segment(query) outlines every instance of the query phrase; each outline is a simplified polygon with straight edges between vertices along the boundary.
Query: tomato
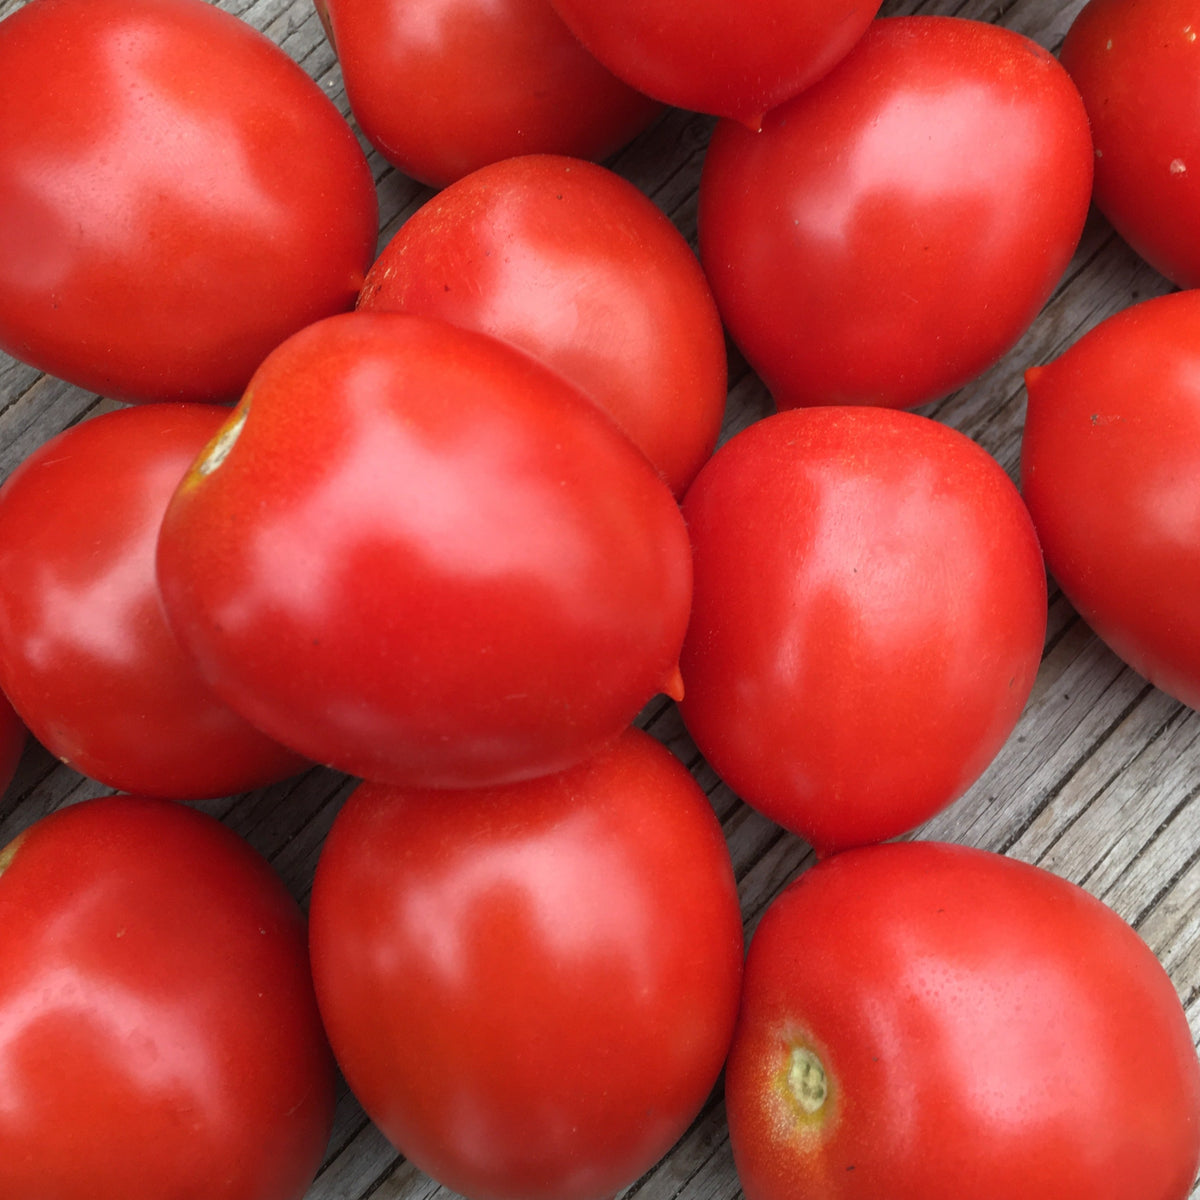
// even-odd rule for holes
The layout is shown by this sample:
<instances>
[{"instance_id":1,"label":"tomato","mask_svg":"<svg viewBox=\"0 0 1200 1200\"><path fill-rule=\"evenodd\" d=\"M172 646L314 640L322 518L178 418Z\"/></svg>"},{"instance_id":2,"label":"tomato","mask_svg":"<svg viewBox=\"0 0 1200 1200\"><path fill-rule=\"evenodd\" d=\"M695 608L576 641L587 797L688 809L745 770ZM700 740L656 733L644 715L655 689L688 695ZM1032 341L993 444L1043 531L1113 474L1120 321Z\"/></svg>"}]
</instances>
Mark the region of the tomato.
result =
<instances>
[{"instance_id":1,"label":"tomato","mask_svg":"<svg viewBox=\"0 0 1200 1200\"><path fill-rule=\"evenodd\" d=\"M318 863L310 910L313 969L321 1012L347 1082L377 1125L416 1165L472 1200L602 1200L632 1182L667 1152L696 1116L717 1079L731 1038L740 993L743 931L729 851L707 798L685 768L652 736L632 728L595 758L557 775L492 789L436 792L361 784L335 819Z\"/></svg>"},{"instance_id":2,"label":"tomato","mask_svg":"<svg viewBox=\"0 0 1200 1200\"><path fill-rule=\"evenodd\" d=\"M263 858L216 819L174 802L116 796L78 803L41 818L0 852L0 1060L4 1102L0 1106L0 1195L66 1200L300 1200L321 1162L332 1123L334 1071L313 995L301 910Z\"/></svg>"},{"instance_id":3,"label":"tomato","mask_svg":"<svg viewBox=\"0 0 1200 1200\"><path fill-rule=\"evenodd\" d=\"M846 54L865 31L881 5L877 0L750 0L735 6L721 0L706 0L681 6L676 0L609 0L601 6L586 0L551 0L555 10L598 59L640 91L680 107L731 118L757 130L765 112L810 86Z\"/></svg>"},{"instance_id":4,"label":"tomato","mask_svg":"<svg viewBox=\"0 0 1200 1200\"><path fill-rule=\"evenodd\" d=\"M546 367L498 340L422 316L360 312L330 318L296 335L268 357L217 444L186 477L166 512L159 541L158 578L170 623L216 692L256 725L310 758L367 778L425 786L463 786L519 778L565 767L619 734L658 690L677 690L677 666L691 595L691 549L677 504L648 461L589 400Z\"/></svg>"},{"instance_id":5,"label":"tomato","mask_svg":"<svg viewBox=\"0 0 1200 1200\"><path fill-rule=\"evenodd\" d=\"M1123 238L1157 270L1181 287L1200 285L1200 234L1194 216L1200 203L1200 185L1194 186L1200 166L1200 94L1196 82L1200 66L1200 4L1193 0L1156 0L1149 4L1133 0L1094 0L1079 11L1062 44L1060 60L1078 87L1090 119L1095 147L1094 202Z\"/></svg>"},{"instance_id":6,"label":"tomato","mask_svg":"<svg viewBox=\"0 0 1200 1200\"><path fill-rule=\"evenodd\" d=\"M818 83L768 114L758 135L730 120L719 122L709 145L700 182L699 234L701 257L729 332L781 408L832 402L911 407L933 400L968 382L1000 358L1029 326L1067 267L1083 228L1089 205L1093 156L1086 115L1077 91L1055 59L1031 40L1008 29L962 18L914 16L878 19L849 54Z\"/></svg>"},{"instance_id":7,"label":"tomato","mask_svg":"<svg viewBox=\"0 0 1200 1200\"><path fill-rule=\"evenodd\" d=\"M0 349L42 370L118 400L233 400L265 354L290 333L318 318L350 308L375 250L378 217L373 178L350 127L312 79L264 34L203 0L33 0L0 22Z\"/></svg>"},{"instance_id":8,"label":"tomato","mask_svg":"<svg viewBox=\"0 0 1200 1200\"><path fill-rule=\"evenodd\" d=\"M159 524L176 485L228 415L223 408L204 404L151 404L108 412L57 434L30 455L0 487L0 684L41 744L70 766L112 787L175 799L198 799L244 791L295 774L309 764L250 726L208 690L166 624L156 586L155 555Z\"/></svg>"},{"instance_id":9,"label":"tomato","mask_svg":"<svg viewBox=\"0 0 1200 1200\"><path fill-rule=\"evenodd\" d=\"M0 692L0 796L11 782L18 766L27 740L27 730L4 695Z\"/></svg>"},{"instance_id":10,"label":"tomato","mask_svg":"<svg viewBox=\"0 0 1200 1200\"><path fill-rule=\"evenodd\" d=\"M403 311L434 317L503 338L560 371L606 410L659 468L679 496L716 445L725 406L727 377L724 334L711 292L691 248L668 218L637 188L606 168L568 157L535 155L510 159L478 170L437 194L402 225L370 270L357 307Z\"/></svg>"},{"instance_id":11,"label":"tomato","mask_svg":"<svg viewBox=\"0 0 1200 1200\"><path fill-rule=\"evenodd\" d=\"M1027 370L1028 405L1021 452L1021 486L1040 538L1050 572L1082 617L1119 657L1161 689L1192 707L1200 707L1200 450L1200 292L1186 291L1143 301L1101 322L1052 363Z\"/></svg>"},{"instance_id":12,"label":"tomato","mask_svg":"<svg viewBox=\"0 0 1200 1200\"><path fill-rule=\"evenodd\" d=\"M482 166L515 155L548 152L599 160L621 148L661 113L662 107L617 79L584 50L545 0L314 0L341 66L350 107L364 133L386 159L419 181L440 187Z\"/></svg>"},{"instance_id":13,"label":"tomato","mask_svg":"<svg viewBox=\"0 0 1200 1200\"><path fill-rule=\"evenodd\" d=\"M1170 979L1143 941L1116 914L1082 889L1042 869L978 849L911 841L847 851L803 874L768 907L749 948L741 1013L727 1068L725 1092L734 1162L747 1200L878 1200L953 1200L986 1196L990 1200L1121 1200L1185 1200L1200 1163L1200 1068L1186 1018Z\"/></svg>"},{"instance_id":14,"label":"tomato","mask_svg":"<svg viewBox=\"0 0 1200 1200\"><path fill-rule=\"evenodd\" d=\"M683 721L712 767L743 800L809 842L820 854L900 834L949 804L983 772L1015 725L1037 674L1047 621L1046 578L1032 522L1013 483L994 459L964 435L924 416L887 409L835 406L793 410L759 420L724 444L699 474L683 504L694 547L694 609L681 657Z\"/></svg>"}]
</instances>

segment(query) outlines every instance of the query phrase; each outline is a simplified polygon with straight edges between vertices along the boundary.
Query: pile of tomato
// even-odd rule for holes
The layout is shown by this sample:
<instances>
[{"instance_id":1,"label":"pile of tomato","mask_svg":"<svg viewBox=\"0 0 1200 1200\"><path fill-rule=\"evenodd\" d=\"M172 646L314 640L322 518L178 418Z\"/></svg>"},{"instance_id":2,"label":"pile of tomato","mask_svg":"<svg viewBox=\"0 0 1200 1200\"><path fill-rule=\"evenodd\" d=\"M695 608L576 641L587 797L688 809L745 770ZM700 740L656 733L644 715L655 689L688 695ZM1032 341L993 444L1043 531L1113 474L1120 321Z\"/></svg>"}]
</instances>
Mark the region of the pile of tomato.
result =
<instances>
[{"instance_id":1,"label":"pile of tomato","mask_svg":"<svg viewBox=\"0 0 1200 1200\"><path fill-rule=\"evenodd\" d=\"M1047 630L1047 571L1116 654L1177 700L1200 707L1200 487L1190 468L1200 417L1200 247L1191 182L1199 170L1197 0L1090 0L1056 57L1019 33L965 17L879 16L878 0L424 2L317 0L358 129L384 158L436 191L380 248L377 187L353 127L278 45L206 0L29 0L0 21L0 350L120 404L49 438L0 485L0 783L11 780L28 731L52 754L114 793L51 811L0 850L0 1200L300 1200L323 1161L339 1072L380 1132L432 1179L472 1200L605 1200L665 1158L722 1080L734 1161L748 1199L1186 1200L1200 1166L1200 1061L1172 980L1134 931L1095 898L1050 872L977 848L903 838L977 781L1013 730L1034 686ZM1020 486L968 436L915 410L976 378L1015 345L1063 278L1092 203L1179 290L1104 320L1051 364L1030 365ZM736 880L721 826L696 778L637 719L658 695L670 697L705 760L741 799L812 846L819 860L774 899L746 949ZM278 783L320 764L353 781L320 853L307 915L264 859L196 802ZM670 106L716 117L699 187L699 253L639 189L600 164ZM777 410L723 440L729 338L770 390Z\"/></svg>"}]
</instances>

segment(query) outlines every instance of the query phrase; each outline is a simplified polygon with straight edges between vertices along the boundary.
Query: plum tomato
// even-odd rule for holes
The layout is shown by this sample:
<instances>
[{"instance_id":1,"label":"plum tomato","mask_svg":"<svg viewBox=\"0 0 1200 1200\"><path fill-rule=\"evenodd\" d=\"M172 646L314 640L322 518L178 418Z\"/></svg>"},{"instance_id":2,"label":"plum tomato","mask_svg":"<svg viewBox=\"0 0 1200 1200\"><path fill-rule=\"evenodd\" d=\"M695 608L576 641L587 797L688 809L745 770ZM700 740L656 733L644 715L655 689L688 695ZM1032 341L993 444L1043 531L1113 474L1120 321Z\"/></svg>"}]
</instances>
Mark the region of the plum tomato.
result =
<instances>
[{"instance_id":1,"label":"plum tomato","mask_svg":"<svg viewBox=\"0 0 1200 1200\"><path fill-rule=\"evenodd\" d=\"M1186 1200L1200 1163L1200 1069L1186 1016L1169 976L1136 931L1084 889L1040 868L979 849L927 842L903 842L846 851L803 873L768 906L748 949L741 1014L727 1066L725 1092L733 1157L746 1200L880 1200L960 1200L975 1196L993 1200Z\"/></svg>"},{"instance_id":2,"label":"plum tomato","mask_svg":"<svg viewBox=\"0 0 1200 1200\"><path fill-rule=\"evenodd\" d=\"M700 182L699 236L701 257L729 333L782 408L815 404L856 403L906 408L933 400L968 382L1006 353L1037 315L1072 258L1089 208L1093 155L1086 114L1076 88L1056 59L1029 38L1002 27L962 17L880 17L842 61L813 86L769 113L757 135L734 121L719 121L708 147Z\"/></svg>"},{"instance_id":3,"label":"plum tomato","mask_svg":"<svg viewBox=\"0 0 1200 1200\"><path fill-rule=\"evenodd\" d=\"M4 694L0 691L0 796L12 781L28 739L27 729Z\"/></svg>"},{"instance_id":4,"label":"plum tomato","mask_svg":"<svg viewBox=\"0 0 1200 1200\"><path fill-rule=\"evenodd\" d=\"M34 822L0 853L0 1196L74 1200L300 1200L317 1172L331 1131L335 1073L312 988L303 913L272 868L247 843L211 816L172 801L114 796L74 803Z\"/></svg>"},{"instance_id":5,"label":"plum tomato","mask_svg":"<svg viewBox=\"0 0 1200 1200\"><path fill-rule=\"evenodd\" d=\"M1147 300L1129 307L1099 323L1052 362L1026 371L1028 401L1021 453L1021 488L1036 526L1050 573L1082 617L1119 657L1165 692L1194 708L1200 708L1200 292L1189 290Z\"/></svg>"},{"instance_id":6,"label":"plum tomato","mask_svg":"<svg viewBox=\"0 0 1200 1200\"><path fill-rule=\"evenodd\" d=\"M166 798L193 800L241 792L296 774L310 764L252 727L209 690L170 631L163 614L156 581L155 558L159 526L174 489L228 414L215 404L162 404L139 405L104 413L55 435L26 458L0 487L0 685L42 746L73 768L113 788Z\"/></svg>"},{"instance_id":7,"label":"plum tomato","mask_svg":"<svg viewBox=\"0 0 1200 1200\"><path fill-rule=\"evenodd\" d=\"M727 441L698 475L682 504L694 547L694 607L681 657L683 721L712 767L744 801L809 842L820 854L899 835L951 803L982 773L1011 732L1026 702L1039 667L1047 619L1047 584L1033 524L1012 481L992 456L964 434L922 415L881 408L829 406L791 410L761 419Z\"/></svg>"},{"instance_id":8,"label":"plum tomato","mask_svg":"<svg viewBox=\"0 0 1200 1200\"><path fill-rule=\"evenodd\" d=\"M657 691L678 691L677 660L691 601L691 557L686 528L672 494L645 457L593 403L550 369L498 339L427 317L357 311L315 323L270 354L226 427L184 480L167 510L159 539L158 578L169 621L215 691L256 725L309 758L367 778L410 785L468 786L534 776L579 761L621 732Z\"/></svg>"},{"instance_id":9,"label":"plum tomato","mask_svg":"<svg viewBox=\"0 0 1200 1200\"><path fill-rule=\"evenodd\" d=\"M743 955L742 921L728 847L707 798L685 767L651 735L633 727L595 757L558 774L496 788L432 791L362 783L337 815L318 862L310 910L310 943L318 1000L337 1059L352 1090L382 1132L421 1169L471 1200L604 1200L634 1181L667 1153L699 1112L718 1079L737 1015Z\"/></svg>"},{"instance_id":10,"label":"plum tomato","mask_svg":"<svg viewBox=\"0 0 1200 1200\"><path fill-rule=\"evenodd\" d=\"M1094 202L1121 236L1158 271L1182 288L1200 286L1200 234L1195 215L1200 206L1200 49L1200 4L1195 0L1093 0L1081 9L1063 41L1059 59L1078 87L1090 119L1095 149Z\"/></svg>"},{"instance_id":11,"label":"plum tomato","mask_svg":"<svg viewBox=\"0 0 1200 1200\"><path fill-rule=\"evenodd\" d=\"M686 5L673 0L551 0L554 8L587 48L602 62L637 89L679 107L734 119L757 131L765 112L810 86L846 54L865 31L880 7L880 0L743 0L736 5L724 0L694 0Z\"/></svg>"},{"instance_id":12,"label":"plum tomato","mask_svg":"<svg viewBox=\"0 0 1200 1200\"><path fill-rule=\"evenodd\" d=\"M657 466L679 497L716 445L725 406L727 373L724 333L711 291L692 249L670 220L636 186L601 166L565 156L533 155L509 159L472 172L433 197L401 226L371 268L358 303L359 310L394 310L435 317L507 340L562 373L600 405Z\"/></svg>"},{"instance_id":13,"label":"plum tomato","mask_svg":"<svg viewBox=\"0 0 1200 1200\"><path fill-rule=\"evenodd\" d=\"M662 106L621 82L587 53L555 13L548 0L314 0L341 66L350 107L364 134L387 160L420 182L440 187L484 165L524 153L557 153L599 160L619 150L662 113Z\"/></svg>"},{"instance_id":14,"label":"plum tomato","mask_svg":"<svg viewBox=\"0 0 1200 1200\"><path fill-rule=\"evenodd\" d=\"M207 401L236 399L259 362L279 341L311 321L351 307L376 249L378 207L372 174L351 128L315 82L285 52L244 21L202 0L32 0L0 21L0 349L40 369L120 401Z\"/></svg>"}]
</instances>

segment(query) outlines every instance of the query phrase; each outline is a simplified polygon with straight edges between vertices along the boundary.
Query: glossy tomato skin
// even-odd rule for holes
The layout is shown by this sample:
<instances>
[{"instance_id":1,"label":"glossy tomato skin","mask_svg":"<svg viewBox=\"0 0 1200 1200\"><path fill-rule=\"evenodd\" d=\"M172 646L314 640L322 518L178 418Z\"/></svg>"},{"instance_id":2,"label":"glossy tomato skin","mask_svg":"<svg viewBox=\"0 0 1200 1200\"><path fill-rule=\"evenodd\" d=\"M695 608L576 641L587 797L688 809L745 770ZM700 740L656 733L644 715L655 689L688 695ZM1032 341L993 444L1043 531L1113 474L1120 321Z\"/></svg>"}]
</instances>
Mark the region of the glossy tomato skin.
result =
<instances>
[{"instance_id":1,"label":"glossy tomato skin","mask_svg":"<svg viewBox=\"0 0 1200 1200\"><path fill-rule=\"evenodd\" d=\"M348 124L307 74L270 40L239 19L202 0L34 0L0 22L0 349L41 369L117 400L234 400L266 353L293 331L314 320L351 307L376 248L377 202L370 168Z\"/></svg>"},{"instance_id":2,"label":"glossy tomato skin","mask_svg":"<svg viewBox=\"0 0 1200 1200\"><path fill-rule=\"evenodd\" d=\"M414 179L439 188L486 164L529 153L558 153L599 160L621 148L662 113L662 106L621 82L584 50L546 0L317 0L317 6L341 65L350 106L362 130L383 156Z\"/></svg>"},{"instance_id":3,"label":"glossy tomato skin","mask_svg":"<svg viewBox=\"0 0 1200 1200\"><path fill-rule=\"evenodd\" d=\"M1050 572L1082 617L1122 659L1157 686L1192 707L1200 707L1200 476L1195 448L1200 442L1200 292L1186 291L1152 299L1122 310L1093 328L1053 362L1026 371L1028 401L1021 456L1021 488L1036 525Z\"/></svg>"},{"instance_id":4,"label":"glossy tomato skin","mask_svg":"<svg viewBox=\"0 0 1200 1200\"><path fill-rule=\"evenodd\" d=\"M736 6L717 0L682 5L673 0L610 0L602 6L585 0L552 0L555 9L594 55L640 91L683 108L730 118L757 130L765 113L805 89L837 63L864 33L880 7L878 0L748 0Z\"/></svg>"},{"instance_id":5,"label":"glossy tomato skin","mask_svg":"<svg viewBox=\"0 0 1200 1200\"><path fill-rule=\"evenodd\" d=\"M1158 271L1183 288L1200 285L1200 237L1194 216L1200 204L1200 91L1195 84L1200 67L1200 5L1193 0L1156 0L1152 4L1127 0L1093 0L1080 11L1063 42L1059 58L1081 92L1091 123L1095 152L1094 202L1123 238Z\"/></svg>"},{"instance_id":6,"label":"glossy tomato skin","mask_svg":"<svg viewBox=\"0 0 1200 1200\"><path fill-rule=\"evenodd\" d=\"M914 407L965 384L1001 357L1032 322L1071 259L1089 208L1093 155L1085 111L1077 91L1054 57L1027 38L1002 27L962 18L915 16L877 19L851 52L819 82L769 114L759 135L730 120L717 124L700 177L700 254L729 332L782 408L829 403Z\"/></svg>"},{"instance_id":7,"label":"glossy tomato skin","mask_svg":"<svg viewBox=\"0 0 1200 1200\"><path fill-rule=\"evenodd\" d=\"M1082 889L1042 869L984 851L960 846L907 842L846 851L802 874L767 910L749 947L741 1014L727 1067L725 1093L735 1165L747 1200L878 1200L958 1200L971 1195L996 1200L1114 1200L1133 1195L1149 1200L1186 1200L1200 1161L1200 1070L1187 1021L1171 981L1146 944L1116 914Z\"/></svg>"},{"instance_id":8,"label":"glossy tomato skin","mask_svg":"<svg viewBox=\"0 0 1200 1200\"><path fill-rule=\"evenodd\" d=\"M677 503L647 460L602 412L553 372L498 340L435 320L402 314L361 312L330 318L291 338L262 364L219 449L188 474L167 510L159 540L158 577L169 621L217 693L259 727L311 758L366 778L425 786L468 786L559 770L617 736L657 691L677 691L677 666L691 595L691 549Z\"/></svg>"},{"instance_id":9,"label":"glossy tomato skin","mask_svg":"<svg viewBox=\"0 0 1200 1200\"><path fill-rule=\"evenodd\" d=\"M742 967L742 925L728 849L707 798L680 762L648 734L633 728L595 758L557 775L501 788L437 792L361 784L336 818L318 864L311 906L311 946L318 997L335 1052L350 1086L381 1130L417 1165L471 1200L601 1200L632 1182L668 1151L696 1116L718 1077L736 1018Z\"/></svg>"},{"instance_id":10,"label":"glossy tomato skin","mask_svg":"<svg viewBox=\"0 0 1200 1200\"><path fill-rule=\"evenodd\" d=\"M159 524L176 486L227 416L225 409L209 404L148 404L107 412L57 434L31 454L0 487L0 684L38 740L59 759L110 787L161 797L194 800L245 791L296 774L311 764L254 728L211 693L166 624L156 582L155 557Z\"/></svg>"},{"instance_id":11,"label":"glossy tomato skin","mask_svg":"<svg viewBox=\"0 0 1200 1200\"><path fill-rule=\"evenodd\" d=\"M27 729L12 707L6 696L0 691L0 796L11 782L18 766L28 738Z\"/></svg>"},{"instance_id":12,"label":"glossy tomato skin","mask_svg":"<svg viewBox=\"0 0 1200 1200\"><path fill-rule=\"evenodd\" d=\"M334 1070L313 995L302 912L264 859L213 817L172 802L116 796L74 804L37 821L0 852L0 1059L4 1064L6 1102L0 1112L0 1194L59 1200L300 1200L321 1162L332 1122Z\"/></svg>"},{"instance_id":13,"label":"glossy tomato skin","mask_svg":"<svg viewBox=\"0 0 1200 1200\"><path fill-rule=\"evenodd\" d=\"M668 218L638 189L607 168L566 156L529 155L481 168L438 193L402 225L370 269L358 304L359 310L394 310L435 317L506 340L562 373L609 413L658 468L679 497L715 446L725 408L727 372L724 332L708 283L689 245Z\"/></svg>"},{"instance_id":14,"label":"glossy tomato skin","mask_svg":"<svg viewBox=\"0 0 1200 1200\"><path fill-rule=\"evenodd\" d=\"M683 508L694 546L694 606L681 658L684 721L707 761L742 799L813 845L820 854L901 834L952 802L981 774L1011 732L1030 692L1040 661L1046 623L1046 579L1032 522L1013 483L994 459L963 434L919 414L863 407L824 407L779 412L748 427L720 448L689 490Z\"/></svg>"}]
</instances>

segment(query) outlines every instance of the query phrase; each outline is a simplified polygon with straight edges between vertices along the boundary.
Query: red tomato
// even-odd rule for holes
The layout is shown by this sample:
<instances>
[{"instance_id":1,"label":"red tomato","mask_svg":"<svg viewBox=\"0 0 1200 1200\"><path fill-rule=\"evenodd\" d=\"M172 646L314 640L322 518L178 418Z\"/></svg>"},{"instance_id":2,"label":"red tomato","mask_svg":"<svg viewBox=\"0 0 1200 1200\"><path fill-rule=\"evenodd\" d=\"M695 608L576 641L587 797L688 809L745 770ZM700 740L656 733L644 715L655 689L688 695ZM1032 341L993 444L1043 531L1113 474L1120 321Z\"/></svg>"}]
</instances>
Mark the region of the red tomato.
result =
<instances>
[{"instance_id":1,"label":"red tomato","mask_svg":"<svg viewBox=\"0 0 1200 1200\"><path fill-rule=\"evenodd\" d=\"M1015 487L995 460L969 438L924 416L885 409L829 407L795 410L759 420L725 444L698 476L683 503L695 553L695 600L681 662L685 694L679 709L700 750L731 788L755 808L811 843L820 854L898 835L948 805L982 773L1012 730L1029 694L1040 662L1047 617L1046 579L1033 526Z\"/></svg>"},{"instance_id":2,"label":"red tomato","mask_svg":"<svg viewBox=\"0 0 1200 1200\"><path fill-rule=\"evenodd\" d=\"M0 692L0 793L1 795L11 782L18 766L27 740L27 730L4 695Z\"/></svg>"},{"instance_id":3,"label":"red tomato","mask_svg":"<svg viewBox=\"0 0 1200 1200\"><path fill-rule=\"evenodd\" d=\"M402 311L439 318L505 339L561 372L609 413L662 472L679 496L716 445L725 406L727 377L724 332L706 279L689 245L668 218L636 187L601 166L562 156L523 156L480 169L437 194L404 223L369 271L358 308Z\"/></svg>"},{"instance_id":4,"label":"red tomato","mask_svg":"<svg viewBox=\"0 0 1200 1200\"><path fill-rule=\"evenodd\" d=\"M1118 916L1082 889L1039 868L981 850L911 841L850 851L803 873L768 909L750 945L741 1013L727 1068L725 1091L733 1155L746 1200L880 1200L960 1200L975 1196L995 1200L1185 1200L1200 1163L1200 1068L1187 1021L1171 981L1147 946Z\"/></svg>"},{"instance_id":5,"label":"red tomato","mask_svg":"<svg viewBox=\"0 0 1200 1200\"><path fill-rule=\"evenodd\" d=\"M343 71L348 102L362 130L384 157L415 179L440 187L482 166L515 155L549 152L600 160L619 149L660 115L662 106L623 84L586 52L554 12L548 0L314 0Z\"/></svg>"},{"instance_id":6,"label":"red tomato","mask_svg":"<svg viewBox=\"0 0 1200 1200\"><path fill-rule=\"evenodd\" d=\"M313 995L302 912L263 858L213 818L173 802L112 797L74 804L34 823L0 854L0 1196L67 1200L299 1200L321 1163L332 1123L334 1071Z\"/></svg>"},{"instance_id":7,"label":"red tomato","mask_svg":"<svg viewBox=\"0 0 1200 1200\"><path fill-rule=\"evenodd\" d=\"M256 725L311 758L367 778L424 786L468 786L540 774L578 761L621 732L659 689L677 690L677 661L690 603L691 565L687 532L674 498L645 458L587 398L535 360L497 340L430 319L393 313L355 313L327 319L290 339L267 359L217 446L187 477L168 509L159 542L158 575L170 622L216 691Z\"/></svg>"},{"instance_id":8,"label":"red tomato","mask_svg":"<svg viewBox=\"0 0 1200 1200\"><path fill-rule=\"evenodd\" d=\"M1138 253L1169 279L1186 288L1200 284L1200 234L1195 215L1200 206L1200 44L1200 4L1195 0L1093 0L1079 12L1062 45L1060 60L1078 87L1090 118L1095 149L1094 199L1097 207Z\"/></svg>"},{"instance_id":9,"label":"red tomato","mask_svg":"<svg viewBox=\"0 0 1200 1200\"><path fill-rule=\"evenodd\" d=\"M740 993L743 930L729 853L708 800L684 767L650 735L631 729L595 759L557 775L492 790L429 792L362 784L339 813L319 860L311 903L312 964L321 1011L346 1080L380 1129L415 1163L447 1186L476 1200L601 1200L630 1183L668 1152L698 1113L718 1077L730 1041Z\"/></svg>"},{"instance_id":10,"label":"red tomato","mask_svg":"<svg viewBox=\"0 0 1200 1200\"><path fill-rule=\"evenodd\" d=\"M174 799L196 799L240 792L295 774L309 764L250 726L209 691L165 623L156 583L155 554L158 531L167 503L184 474L228 415L223 408L202 404L154 404L108 412L58 434L29 456L0 488L0 684L40 743L70 766L114 788Z\"/></svg>"},{"instance_id":11,"label":"red tomato","mask_svg":"<svg viewBox=\"0 0 1200 1200\"><path fill-rule=\"evenodd\" d=\"M204 401L235 398L265 354L290 333L313 320L351 307L375 249L378 207L371 172L350 128L312 79L278 47L246 23L202 0L33 0L0 22L0 349L43 370L116 399Z\"/></svg>"},{"instance_id":12,"label":"red tomato","mask_svg":"<svg viewBox=\"0 0 1200 1200\"><path fill-rule=\"evenodd\" d=\"M1157 686L1193 708L1200 708L1200 292L1186 291L1145 301L1101 322L1052 363L1027 370L1028 403L1021 458L1021 484L1051 572L1080 615L1121 658Z\"/></svg>"},{"instance_id":13,"label":"red tomato","mask_svg":"<svg viewBox=\"0 0 1200 1200\"><path fill-rule=\"evenodd\" d=\"M810 86L847 53L864 32L880 7L880 0L744 0L735 6L726 0L701 0L683 5L674 0L551 0L555 10L597 58L639 90L676 106L735 119L757 130L765 112Z\"/></svg>"},{"instance_id":14,"label":"red tomato","mask_svg":"<svg viewBox=\"0 0 1200 1200\"><path fill-rule=\"evenodd\" d=\"M726 120L715 129L700 178L700 253L728 330L782 408L825 403L856 403L908 408L934 399L969 381L1005 354L1037 314L1071 259L1088 211L1093 156L1085 111L1071 80L1050 54L1022 35L975 20L915 16L878 19L850 53L817 84L769 114L759 135Z\"/></svg>"}]
</instances>

